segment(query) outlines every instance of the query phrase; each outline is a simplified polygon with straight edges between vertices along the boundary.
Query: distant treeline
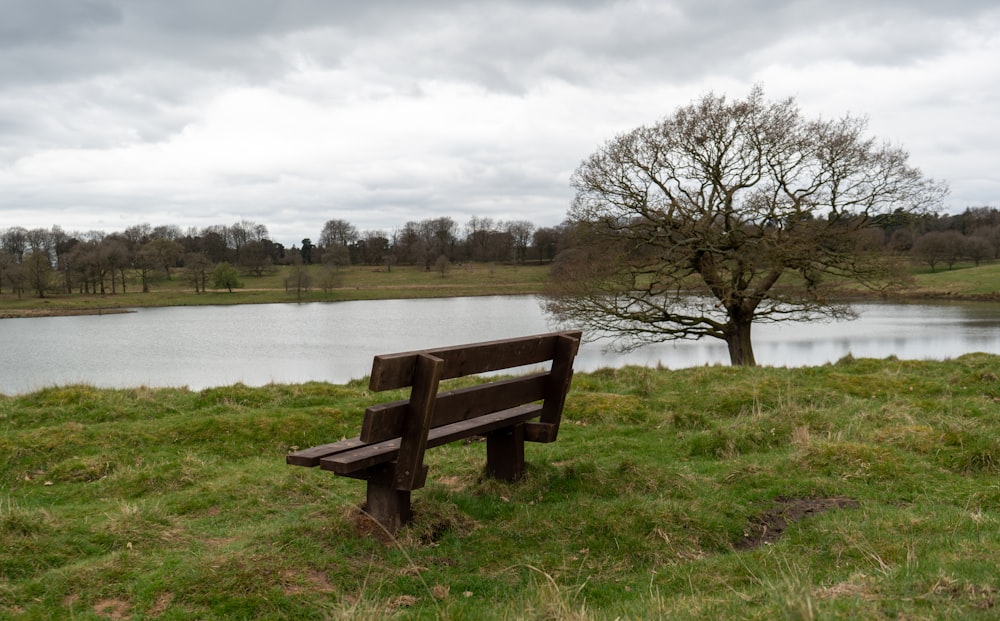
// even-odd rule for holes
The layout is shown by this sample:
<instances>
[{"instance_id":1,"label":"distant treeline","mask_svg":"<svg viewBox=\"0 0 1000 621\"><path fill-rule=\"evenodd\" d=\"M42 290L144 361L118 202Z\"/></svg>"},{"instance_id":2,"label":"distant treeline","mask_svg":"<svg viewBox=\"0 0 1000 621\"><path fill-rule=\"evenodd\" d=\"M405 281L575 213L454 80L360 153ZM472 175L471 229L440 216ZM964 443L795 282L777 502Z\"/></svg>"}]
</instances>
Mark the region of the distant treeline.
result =
<instances>
[{"instance_id":1,"label":"distant treeline","mask_svg":"<svg viewBox=\"0 0 1000 621\"><path fill-rule=\"evenodd\" d=\"M0 293L33 294L43 298L47 293L88 293L113 294L137 288L146 292L157 279L185 278L198 292L205 289L219 265L233 266L247 276L261 276L278 266L321 264L336 268L349 265L381 265L389 269L398 264L418 266L425 270L440 269L447 264L465 262L550 262L562 248L567 226L537 227L526 221L499 221L475 216L462 228L448 217L412 222L390 232L379 230L360 231L346 220L328 220L316 240L306 238L289 248L270 239L267 226L247 220L185 231L174 225L136 225L119 232L90 231L68 233L58 226L47 229L27 229L23 227L0 228Z\"/></svg>"},{"instance_id":2,"label":"distant treeline","mask_svg":"<svg viewBox=\"0 0 1000 621\"><path fill-rule=\"evenodd\" d=\"M549 262L573 244L573 226L566 223L553 227L538 227L525 220L501 221L475 216L461 227L449 216L410 222L391 231L358 229L347 220L328 220L316 239L306 238L289 248L270 240L266 225L244 220L235 223L183 231L176 225L137 225L118 232L89 231L68 233L56 225L50 229L0 228L0 292L44 296L47 292L116 294L137 287L146 292L156 279L186 278L196 290L204 290L218 265L234 266L247 276L260 276L279 265L323 264L334 268L349 265L412 265L429 270L460 262ZM1000 210L994 207L972 207L957 215L895 213L878 219L870 232L870 247L908 257L933 269L966 261L977 264L1000 259Z\"/></svg>"}]
</instances>

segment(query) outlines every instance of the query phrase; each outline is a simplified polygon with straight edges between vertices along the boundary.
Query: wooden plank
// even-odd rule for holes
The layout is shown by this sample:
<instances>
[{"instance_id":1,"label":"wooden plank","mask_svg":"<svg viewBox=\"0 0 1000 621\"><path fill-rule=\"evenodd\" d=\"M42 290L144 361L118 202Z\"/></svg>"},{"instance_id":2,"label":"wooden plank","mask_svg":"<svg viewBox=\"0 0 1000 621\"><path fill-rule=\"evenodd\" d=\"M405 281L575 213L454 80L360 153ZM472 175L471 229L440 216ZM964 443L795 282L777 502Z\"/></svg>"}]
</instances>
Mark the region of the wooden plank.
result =
<instances>
[{"instance_id":1,"label":"wooden plank","mask_svg":"<svg viewBox=\"0 0 1000 621\"><path fill-rule=\"evenodd\" d=\"M556 346L556 351L544 400L544 409L539 421L552 426L549 442L556 440L567 393L570 389L573 373L573 363L579 348L580 339L566 334L559 336Z\"/></svg>"},{"instance_id":2,"label":"wooden plank","mask_svg":"<svg viewBox=\"0 0 1000 621\"><path fill-rule=\"evenodd\" d=\"M365 446L367 443L357 438L353 438L297 451L286 455L286 464L310 467L318 466L321 458L331 455Z\"/></svg>"},{"instance_id":3,"label":"wooden plank","mask_svg":"<svg viewBox=\"0 0 1000 621\"><path fill-rule=\"evenodd\" d=\"M438 395L431 423L432 427L449 424L543 399L549 386L548 373L540 373L444 392ZM403 400L369 407L365 412L360 438L366 442L376 443L401 436L409 402Z\"/></svg>"},{"instance_id":4,"label":"wooden plank","mask_svg":"<svg viewBox=\"0 0 1000 621\"><path fill-rule=\"evenodd\" d=\"M581 331L569 331L441 348L376 356L373 365L369 388L375 392L411 386L417 355L426 354L446 360L442 380L540 363L552 359L556 352L556 344L559 336L567 335L579 340Z\"/></svg>"},{"instance_id":5,"label":"wooden plank","mask_svg":"<svg viewBox=\"0 0 1000 621\"><path fill-rule=\"evenodd\" d=\"M476 435L481 435L491 431L535 418L541 413L542 406L538 404L528 404L502 411L484 415L473 419L461 421L431 429L428 435L426 448L431 448ZM354 472L393 460L399 452L400 443L399 438L332 455L320 460L320 468L348 476Z\"/></svg>"},{"instance_id":6,"label":"wooden plank","mask_svg":"<svg viewBox=\"0 0 1000 621\"><path fill-rule=\"evenodd\" d=\"M435 407L438 388L445 360L426 354L420 354L417 358L412 392L401 435L401 443L395 471L395 490L412 490L419 477L424 453Z\"/></svg>"}]
</instances>

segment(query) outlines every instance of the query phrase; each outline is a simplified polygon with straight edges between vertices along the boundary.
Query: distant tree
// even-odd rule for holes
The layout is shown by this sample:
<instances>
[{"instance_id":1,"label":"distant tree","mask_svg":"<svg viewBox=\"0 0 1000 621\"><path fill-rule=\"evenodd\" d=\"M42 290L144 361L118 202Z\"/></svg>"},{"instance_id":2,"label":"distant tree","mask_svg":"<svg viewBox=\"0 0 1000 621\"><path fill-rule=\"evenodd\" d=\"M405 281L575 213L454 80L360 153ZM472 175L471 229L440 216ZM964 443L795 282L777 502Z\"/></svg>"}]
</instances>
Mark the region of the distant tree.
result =
<instances>
[{"instance_id":1,"label":"distant tree","mask_svg":"<svg viewBox=\"0 0 1000 621\"><path fill-rule=\"evenodd\" d=\"M448 216L424 220L420 224L420 233L423 238L428 257L444 255L449 258L453 256L455 248L455 222Z\"/></svg>"},{"instance_id":2,"label":"distant tree","mask_svg":"<svg viewBox=\"0 0 1000 621\"><path fill-rule=\"evenodd\" d=\"M25 263L13 263L4 272L3 277L11 292L17 295L20 300L27 290L28 282L28 271Z\"/></svg>"},{"instance_id":3,"label":"distant tree","mask_svg":"<svg viewBox=\"0 0 1000 621\"><path fill-rule=\"evenodd\" d=\"M10 272L17 264L14 259L13 255L2 249L0 249L0 294L3 294L3 288L5 284L8 284L8 276Z\"/></svg>"},{"instance_id":4,"label":"distant tree","mask_svg":"<svg viewBox=\"0 0 1000 621\"><path fill-rule=\"evenodd\" d=\"M964 256L978 266L984 261L992 258L994 250L990 242L985 238L978 235L969 235L963 237L962 248L962 252Z\"/></svg>"},{"instance_id":5,"label":"distant tree","mask_svg":"<svg viewBox=\"0 0 1000 621\"><path fill-rule=\"evenodd\" d=\"M610 140L581 164L571 179L576 193L570 213L578 246L557 259L547 306L558 318L613 336L620 349L634 348L646 342L709 337L725 340L733 365L756 365L750 330L755 322L816 319L850 315L851 308L833 302L830 296L836 283L850 280L872 288L883 287L898 265L883 252L867 252L859 232L876 225L876 217L901 209L910 213L936 206L945 190L909 165L904 150L866 137L864 120L848 117L833 121L805 119L792 99L769 103L758 87L743 101L708 95L651 126L641 127Z\"/></svg>"},{"instance_id":6,"label":"distant tree","mask_svg":"<svg viewBox=\"0 0 1000 621\"><path fill-rule=\"evenodd\" d=\"M255 276L260 277L272 267L272 259L270 255L267 240L261 241L255 240L251 240L244 245L240 257L240 265L250 273Z\"/></svg>"},{"instance_id":7,"label":"distant tree","mask_svg":"<svg viewBox=\"0 0 1000 621\"><path fill-rule=\"evenodd\" d=\"M152 234L152 238L178 242L184 236L180 228L175 225L161 225L154 227Z\"/></svg>"},{"instance_id":8,"label":"distant tree","mask_svg":"<svg viewBox=\"0 0 1000 621\"><path fill-rule=\"evenodd\" d=\"M209 258L201 253L197 252L187 254L185 258L185 273L188 280L194 287L196 293L203 293L207 291L207 284L210 272L212 271L213 265Z\"/></svg>"},{"instance_id":9,"label":"distant tree","mask_svg":"<svg viewBox=\"0 0 1000 621\"><path fill-rule=\"evenodd\" d=\"M153 237L153 228L149 223L144 223L126 228L120 235L122 239L126 240L129 246L130 250L135 251L141 246L149 242Z\"/></svg>"},{"instance_id":10,"label":"distant tree","mask_svg":"<svg viewBox=\"0 0 1000 621\"><path fill-rule=\"evenodd\" d=\"M989 245L992 250L991 259L1000 259L1000 224L996 225L992 225L982 226L976 229L973 234L985 240Z\"/></svg>"},{"instance_id":11,"label":"distant tree","mask_svg":"<svg viewBox=\"0 0 1000 621\"><path fill-rule=\"evenodd\" d=\"M917 259L926 264L934 271L937 265L944 262L950 270L962 255L962 235L953 229L948 231L932 231L924 234L915 241L912 252Z\"/></svg>"},{"instance_id":12,"label":"distant tree","mask_svg":"<svg viewBox=\"0 0 1000 621\"><path fill-rule=\"evenodd\" d=\"M184 248L179 242L165 238L154 238L143 246L142 248L146 255L146 259L153 268L162 270L167 279L171 280L171 268L176 267L184 255Z\"/></svg>"},{"instance_id":13,"label":"distant tree","mask_svg":"<svg viewBox=\"0 0 1000 621\"><path fill-rule=\"evenodd\" d=\"M332 266L326 265L320 274L320 280L319 284L325 294L329 296L333 291L335 289L341 286L342 282L342 278L338 270L334 269Z\"/></svg>"},{"instance_id":14,"label":"distant tree","mask_svg":"<svg viewBox=\"0 0 1000 621\"><path fill-rule=\"evenodd\" d=\"M149 285L160 266L159 259L149 242L138 249L133 264L135 272L139 279L142 293L148 293L150 289Z\"/></svg>"},{"instance_id":15,"label":"distant tree","mask_svg":"<svg viewBox=\"0 0 1000 621\"><path fill-rule=\"evenodd\" d=\"M367 230L362 235L360 241L361 254L360 256L361 262L370 265L377 265L383 263L386 255L390 253L390 240L384 232L379 230Z\"/></svg>"},{"instance_id":16,"label":"distant tree","mask_svg":"<svg viewBox=\"0 0 1000 621\"><path fill-rule=\"evenodd\" d=\"M212 263L220 263L227 260L229 252L226 238L227 230L225 226L218 230L206 229L200 239L200 243L197 250L205 254Z\"/></svg>"},{"instance_id":17,"label":"distant tree","mask_svg":"<svg viewBox=\"0 0 1000 621\"><path fill-rule=\"evenodd\" d=\"M356 227L345 220L339 219L333 219L326 222L321 233L319 244L323 251L323 263L338 266L349 265L351 261L351 248L359 241L359 235Z\"/></svg>"},{"instance_id":18,"label":"distant tree","mask_svg":"<svg viewBox=\"0 0 1000 621\"><path fill-rule=\"evenodd\" d=\"M68 294L73 292L76 274L76 267L72 261L73 255L73 250L81 241L64 233L57 227L53 227L53 237L55 242L56 260L56 270L61 274L64 290Z\"/></svg>"},{"instance_id":19,"label":"distant tree","mask_svg":"<svg viewBox=\"0 0 1000 621\"><path fill-rule=\"evenodd\" d=\"M83 240L75 244L65 256L66 262L66 268L70 270L71 274L70 278L75 284L80 293L97 293L97 241Z\"/></svg>"},{"instance_id":20,"label":"distant tree","mask_svg":"<svg viewBox=\"0 0 1000 621\"><path fill-rule=\"evenodd\" d=\"M237 222L226 228L224 235L228 246L233 249L236 263L240 265L242 258L242 254L245 246L251 242L259 242L267 238L268 234L266 226L245 219Z\"/></svg>"},{"instance_id":21,"label":"distant tree","mask_svg":"<svg viewBox=\"0 0 1000 621\"><path fill-rule=\"evenodd\" d=\"M311 275L309 269L299 261L295 261L292 265L284 281L286 293L294 290L296 294L297 299L301 301L303 292L308 291L311 286Z\"/></svg>"},{"instance_id":22,"label":"distant tree","mask_svg":"<svg viewBox=\"0 0 1000 621\"><path fill-rule=\"evenodd\" d=\"M486 261L488 258L489 242L490 237L495 231L495 225L492 219L487 217L473 216L466 225L466 241L471 259L475 261Z\"/></svg>"},{"instance_id":23,"label":"distant tree","mask_svg":"<svg viewBox=\"0 0 1000 621\"><path fill-rule=\"evenodd\" d=\"M532 245L538 257L542 261L551 261L555 258L559 248L559 244L561 236L561 231L554 227L543 227L534 231L532 238Z\"/></svg>"},{"instance_id":24,"label":"distant tree","mask_svg":"<svg viewBox=\"0 0 1000 621\"><path fill-rule=\"evenodd\" d=\"M446 255L442 254L437 259L434 266L436 271L441 274L442 278L446 276L451 266L451 263Z\"/></svg>"},{"instance_id":25,"label":"distant tree","mask_svg":"<svg viewBox=\"0 0 1000 621\"><path fill-rule=\"evenodd\" d=\"M53 269L50 256L44 250L32 250L25 258L23 264L28 285L36 294L37 297L44 298L52 283Z\"/></svg>"},{"instance_id":26,"label":"distant tree","mask_svg":"<svg viewBox=\"0 0 1000 621\"><path fill-rule=\"evenodd\" d=\"M350 248L341 245L328 246L323 248L322 257L323 264L334 269L338 269L343 266L348 266L351 264L350 255Z\"/></svg>"},{"instance_id":27,"label":"distant tree","mask_svg":"<svg viewBox=\"0 0 1000 621\"><path fill-rule=\"evenodd\" d=\"M347 221L340 219L332 219L325 222L320 238L320 246L326 248L336 246L348 247L360 238L356 227Z\"/></svg>"},{"instance_id":28,"label":"distant tree","mask_svg":"<svg viewBox=\"0 0 1000 621\"><path fill-rule=\"evenodd\" d=\"M396 249L398 258L400 262L425 266L429 271L430 261L428 254L429 250L426 237L421 235L420 224L415 221L408 221L397 235Z\"/></svg>"},{"instance_id":29,"label":"distant tree","mask_svg":"<svg viewBox=\"0 0 1000 621\"><path fill-rule=\"evenodd\" d=\"M12 227L5 230L0 237L0 249L6 250L14 259L15 263L21 264L28 249L28 230L22 227Z\"/></svg>"},{"instance_id":30,"label":"distant tree","mask_svg":"<svg viewBox=\"0 0 1000 621\"><path fill-rule=\"evenodd\" d=\"M504 226L505 230L510 236L513 248L514 255L512 258L518 263L524 263L527 257L527 249L529 248L534 230L534 226L531 222L524 220L507 221Z\"/></svg>"},{"instance_id":31,"label":"distant tree","mask_svg":"<svg viewBox=\"0 0 1000 621\"><path fill-rule=\"evenodd\" d=\"M239 273L237 269L227 262L222 262L215 267L212 273L213 287L217 289L226 288L231 294L234 288L243 287L239 277Z\"/></svg>"},{"instance_id":32,"label":"distant tree","mask_svg":"<svg viewBox=\"0 0 1000 621\"><path fill-rule=\"evenodd\" d=\"M48 254L51 259L54 249L54 241L50 231L42 228L28 230L27 237L28 247L30 251L37 253L43 253Z\"/></svg>"},{"instance_id":33,"label":"distant tree","mask_svg":"<svg viewBox=\"0 0 1000 621\"><path fill-rule=\"evenodd\" d=\"M302 239L302 246L300 252L301 257L302 261L306 266L312 263L313 252L314 246L309 238Z\"/></svg>"},{"instance_id":34,"label":"distant tree","mask_svg":"<svg viewBox=\"0 0 1000 621\"><path fill-rule=\"evenodd\" d=\"M99 251L103 262L111 278L112 294L117 294L116 282L120 279L122 293L126 293L126 271L131 265L131 256L126 240L117 235L109 235L100 244Z\"/></svg>"}]
</instances>

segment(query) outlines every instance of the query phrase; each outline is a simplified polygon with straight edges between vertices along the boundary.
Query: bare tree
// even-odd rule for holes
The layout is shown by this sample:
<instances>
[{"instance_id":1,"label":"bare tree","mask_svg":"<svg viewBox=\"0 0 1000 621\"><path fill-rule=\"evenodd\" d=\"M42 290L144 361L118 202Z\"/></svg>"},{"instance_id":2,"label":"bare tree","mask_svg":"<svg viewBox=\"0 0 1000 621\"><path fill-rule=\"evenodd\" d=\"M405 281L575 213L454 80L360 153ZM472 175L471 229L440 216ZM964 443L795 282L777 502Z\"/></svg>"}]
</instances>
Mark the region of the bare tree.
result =
<instances>
[{"instance_id":1,"label":"bare tree","mask_svg":"<svg viewBox=\"0 0 1000 621\"><path fill-rule=\"evenodd\" d=\"M9 275L17 266L13 255L0 248L0 294L4 293L3 292L4 283L8 283Z\"/></svg>"},{"instance_id":2,"label":"bare tree","mask_svg":"<svg viewBox=\"0 0 1000 621\"><path fill-rule=\"evenodd\" d=\"M527 250L531 242L534 229L534 225L530 222L525 220L508 221L504 225L504 229L510 236L512 242L514 255L513 259L519 263L523 263L527 257Z\"/></svg>"},{"instance_id":3,"label":"bare tree","mask_svg":"<svg viewBox=\"0 0 1000 621\"><path fill-rule=\"evenodd\" d=\"M351 264L350 248L359 240L358 230L354 226L345 220L339 219L328 220L324 225L319 244L323 252L323 263L337 266Z\"/></svg>"},{"instance_id":4,"label":"bare tree","mask_svg":"<svg viewBox=\"0 0 1000 621\"><path fill-rule=\"evenodd\" d=\"M22 227L11 227L3 232L0 236L0 248L6 251L14 257L16 263L22 263L25 254L28 250L28 230Z\"/></svg>"},{"instance_id":5,"label":"bare tree","mask_svg":"<svg viewBox=\"0 0 1000 621\"><path fill-rule=\"evenodd\" d=\"M956 231L931 231L921 236L915 241L912 251L913 256L930 267L933 273L938 263L946 263L950 269L961 255L961 247L962 235Z\"/></svg>"},{"instance_id":6,"label":"bare tree","mask_svg":"<svg viewBox=\"0 0 1000 621\"><path fill-rule=\"evenodd\" d=\"M978 235L969 235L963 237L962 245L963 255L970 260L978 267L984 261L990 259L993 255L993 248L988 239Z\"/></svg>"},{"instance_id":7,"label":"bare tree","mask_svg":"<svg viewBox=\"0 0 1000 621\"><path fill-rule=\"evenodd\" d=\"M440 272L442 279L446 276L451 267L451 263L446 255L441 254L435 262L434 267L435 271Z\"/></svg>"},{"instance_id":8,"label":"bare tree","mask_svg":"<svg viewBox=\"0 0 1000 621\"><path fill-rule=\"evenodd\" d=\"M25 258L23 264L29 287L35 291L37 297L44 298L52 283L52 277L54 272L50 258L47 252L39 250L32 250Z\"/></svg>"},{"instance_id":9,"label":"bare tree","mask_svg":"<svg viewBox=\"0 0 1000 621\"><path fill-rule=\"evenodd\" d=\"M185 272L189 281L194 287L196 293L203 293L207 291L207 285L208 279L213 267L212 263L208 257L201 253L189 253L185 259Z\"/></svg>"},{"instance_id":10,"label":"bare tree","mask_svg":"<svg viewBox=\"0 0 1000 621\"><path fill-rule=\"evenodd\" d=\"M938 204L946 189L907 164L908 155L901 149L865 137L866 121L849 117L833 121L804 119L793 99L769 103L758 86L742 101L709 94L651 126L641 127L609 141L581 164L571 179L577 194L569 214L580 246L559 259L547 308L561 318L610 335L620 349L633 348L650 341L712 337L726 341L733 365L756 365L750 337L753 322L829 318L850 315L850 307L832 302L833 284L848 279L873 287L884 286L894 263L884 252L867 252L858 234L876 223L876 216L896 211L920 211Z\"/></svg>"},{"instance_id":11,"label":"bare tree","mask_svg":"<svg viewBox=\"0 0 1000 621\"><path fill-rule=\"evenodd\" d=\"M487 217L473 216L466 226L466 239L470 258L475 261L483 261L487 259L489 244L489 239L491 235L495 230L495 226L493 220Z\"/></svg>"}]
</instances>

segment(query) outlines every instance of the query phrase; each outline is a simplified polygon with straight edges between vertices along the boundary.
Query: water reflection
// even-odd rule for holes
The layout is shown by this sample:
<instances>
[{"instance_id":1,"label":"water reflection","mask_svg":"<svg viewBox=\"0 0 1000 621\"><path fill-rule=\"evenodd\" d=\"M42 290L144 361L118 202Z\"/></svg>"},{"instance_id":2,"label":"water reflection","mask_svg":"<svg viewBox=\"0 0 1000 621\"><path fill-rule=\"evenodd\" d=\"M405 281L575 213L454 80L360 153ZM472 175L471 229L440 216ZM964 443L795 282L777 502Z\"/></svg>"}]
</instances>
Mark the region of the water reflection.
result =
<instances>
[{"instance_id":1,"label":"water reflection","mask_svg":"<svg viewBox=\"0 0 1000 621\"><path fill-rule=\"evenodd\" d=\"M240 382L255 385L278 382L330 381L340 383L367 374L374 354L537 333L554 329L534 296L500 296L427 300L399 300L326 304L292 304L140 309L135 314L0 320L0 393L17 394L48 386L81 383L110 387L155 386L188 386L194 389ZM754 327L754 349L760 365L809 366L833 362L845 356L884 358L893 355L903 359L950 358L977 350L1000 355L1000 307L992 304L937 304L899 305L859 304L860 318L849 322L763 324ZM601 341L583 346L576 368L583 370L631 364L672 368L728 363L728 351L722 341L706 340L654 344L627 354L604 351Z\"/></svg>"}]
</instances>

